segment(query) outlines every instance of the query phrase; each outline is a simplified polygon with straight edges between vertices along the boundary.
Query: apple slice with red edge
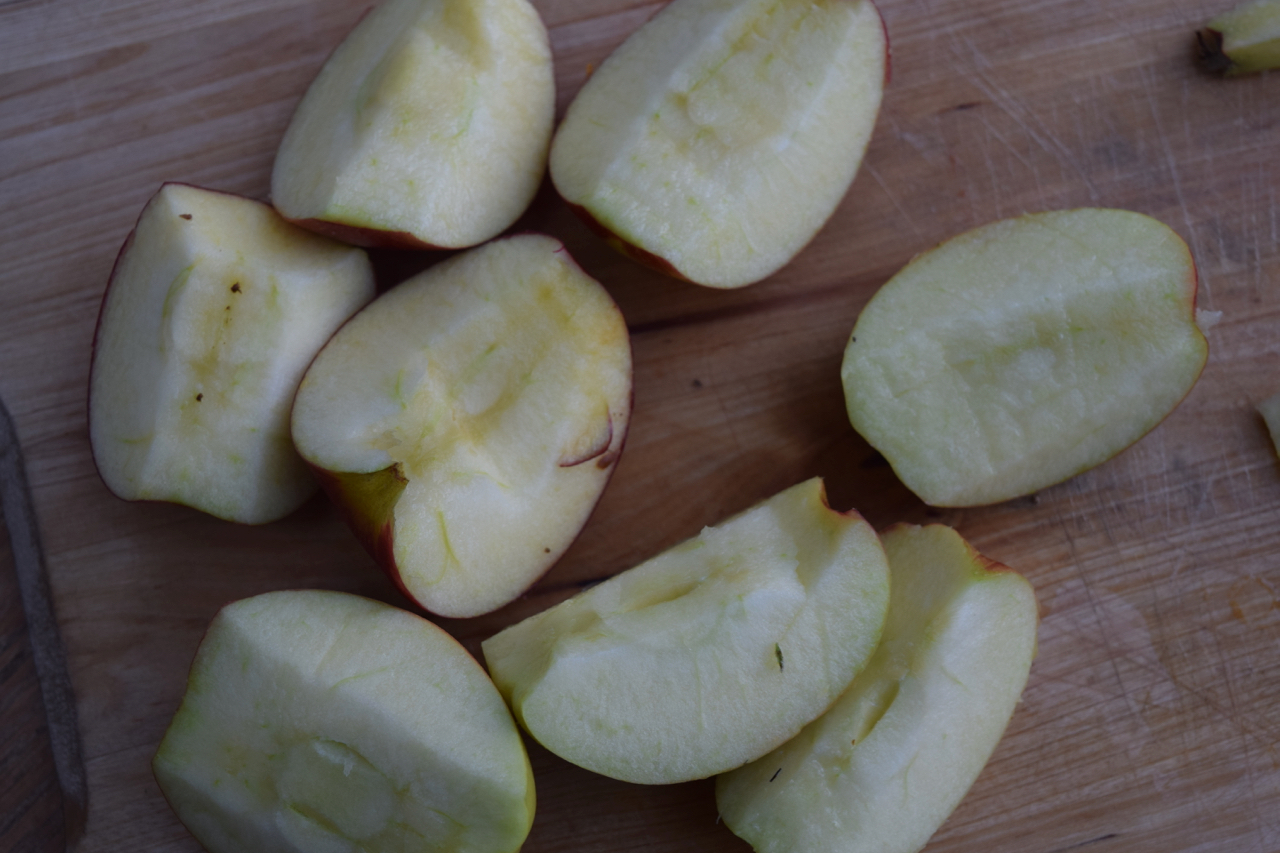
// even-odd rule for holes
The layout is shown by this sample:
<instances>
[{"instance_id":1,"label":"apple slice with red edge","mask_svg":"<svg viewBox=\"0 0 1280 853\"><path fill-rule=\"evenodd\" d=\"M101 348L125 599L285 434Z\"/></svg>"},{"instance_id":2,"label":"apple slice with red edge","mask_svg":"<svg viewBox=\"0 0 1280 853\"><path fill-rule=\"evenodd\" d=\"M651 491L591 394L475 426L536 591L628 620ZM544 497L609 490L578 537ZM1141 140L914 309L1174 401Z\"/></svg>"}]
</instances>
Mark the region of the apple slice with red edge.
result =
<instances>
[{"instance_id":1,"label":"apple slice with red edge","mask_svg":"<svg viewBox=\"0 0 1280 853\"><path fill-rule=\"evenodd\" d=\"M1198 54L1201 63L1207 70L1231 76L1250 74L1280 67L1280 0L1249 0L1215 17L1197 35Z\"/></svg>"},{"instance_id":2,"label":"apple slice with red edge","mask_svg":"<svg viewBox=\"0 0 1280 853\"><path fill-rule=\"evenodd\" d=\"M1207 361L1208 345L1196 319L1196 267L1184 242L1168 227L1150 217L1123 210L1082 209L1025 215L972 230L916 257L880 289L861 312L845 352L842 374L849 416L855 429L889 461L902 481L926 503L943 506L991 504L1040 490L1104 462L1153 429L1189 392Z\"/></svg>"},{"instance_id":3,"label":"apple slice with red edge","mask_svg":"<svg viewBox=\"0 0 1280 853\"><path fill-rule=\"evenodd\" d=\"M869 657L878 640L888 604L888 567L875 531L855 512L837 513L827 505L821 480L813 479L786 490L690 540L495 635L481 644L489 671L523 727L550 751L591 771L633 783L662 784L706 777L738 766L784 743L836 699Z\"/></svg>"},{"instance_id":4,"label":"apple slice with red edge","mask_svg":"<svg viewBox=\"0 0 1280 853\"><path fill-rule=\"evenodd\" d=\"M541 235L523 235L496 241L449 259L387 292L345 325L317 356L301 384L293 409L292 432L297 447L371 553L410 597L427 610L451 617L475 616L496 609L518 596L561 556L582 528L614 469L629 423L631 396L631 348L624 320L608 293L577 266L559 241Z\"/></svg>"},{"instance_id":5,"label":"apple slice with red edge","mask_svg":"<svg viewBox=\"0 0 1280 853\"><path fill-rule=\"evenodd\" d=\"M89 430L95 464L109 490L124 499L169 501L188 505L227 520L261 524L289 514L317 489L315 479L292 447L288 419L294 393L309 362L338 326L374 297L373 271L363 252L289 225L263 202L170 182L150 199L121 251L107 286L94 339L89 398Z\"/></svg>"},{"instance_id":6,"label":"apple slice with red edge","mask_svg":"<svg viewBox=\"0 0 1280 853\"><path fill-rule=\"evenodd\" d=\"M978 553L949 527L898 525L881 537L889 560L892 591L883 637L871 661L831 709L781 748L717 779L716 799L723 822L759 853L916 853L961 801L996 747L1025 687L1035 650L1038 613L1033 590L1024 578Z\"/></svg>"},{"instance_id":7,"label":"apple slice with red edge","mask_svg":"<svg viewBox=\"0 0 1280 853\"><path fill-rule=\"evenodd\" d=\"M516 220L532 200L544 174L554 115L554 85L548 36L535 8L525 0L386 0L363 19L327 61L298 106L277 153L272 179L272 202L288 218L321 233L360 245L400 248L460 248L478 244L499 234Z\"/></svg>"},{"instance_id":8,"label":"apple slice with red edge","mask_svg":"<svg viewBox=\"0 0 1280 853\"><path fill-rule=\"evenodd\" d=\"M385 604L341 592L306 590L268 593L227 605L214 619L197 652L183 700L152 762L156 778L176 814L210 853L327 851L516 853L532 825L535 794L530 764L514 721L482 668L453 638L427 620Z\"/></svg>"},{"instance_id":9,"label":"apple slice with red edge","mask_svg":"<svg viewBox=\"0 0 1280 853\"><path fill-rule=\"evenodd\" d=\"M875 122L888 69L888 41L881 17L869 0L674 0L629 38L592 74L570 105L551 147L550 174L559 193L591 226L627 255L660 271L709 287L734 288L761 280L785 265L814 237L842 200L858 169Z\"/></svg>"}]
</instances>

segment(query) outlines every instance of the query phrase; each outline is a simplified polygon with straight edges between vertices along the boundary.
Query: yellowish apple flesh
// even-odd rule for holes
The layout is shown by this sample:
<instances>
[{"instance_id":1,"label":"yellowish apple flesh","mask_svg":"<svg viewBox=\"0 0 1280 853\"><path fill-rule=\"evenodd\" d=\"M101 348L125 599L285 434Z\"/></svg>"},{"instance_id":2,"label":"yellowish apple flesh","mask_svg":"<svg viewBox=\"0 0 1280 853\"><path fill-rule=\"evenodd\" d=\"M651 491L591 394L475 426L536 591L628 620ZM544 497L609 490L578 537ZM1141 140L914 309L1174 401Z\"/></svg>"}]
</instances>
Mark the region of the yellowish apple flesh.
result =
<instances>
[{"instance_id":1,"label":"yellowish apple flesh","mask_svg":"<svg viewBox=\"0 0 1280 853\"><path fill-rule=\"evenodd\" d=\"M375 295L372 269L363 252L319 237L285 222L267 205L238 196L177 184L166 184L148 203L120 255L107 288L96 333L90 381L89 423L94 459L106 485L122 499L178 502L235 522L262 523L287 515L316 490L316 481L292 447L288 419L293 396L308 364L333 331Z\"/></svg>"},{"instance_id":2,"label":"yellowish apple flesh","mask_svg":"<svg viewBox=\"0 0 1280 853\"><path fill-rule=\"evenodd\" d=\"M1035 650L1038 615L1033 590L1022 577L981 556L948 527L895 526L883 538L891 573L892 594L883 637L873 659L831 709L781 748L717 780L717 804L725 824L760 853L914 853L922 848L963 798L996 747L1023 691Z\"/></svg>"},{"instance_id":3,"label":"yellowish apple flesh","mask_svg":"<svg viewBox=\"0 0 1280 853\"><path fill-rule=\"evenodd\" d=\"M328 60L299 105L278 151L272 178L272 201L284 216L316 230L361 245L419 248L473 246L497 235L516 220L532 200L544 173L554 114L554 86L548 37L536 10L525 0L386 0L365 17Z\"/></svg>"},{"instance_id":4,"label":"yellowish apple flesh","mask_svg":"<svg viewBox=\"0 0 1280 853\"><path fill-rule=\"evenodd\" d=\"M297 853L301 851L356 853L435 853L446 850L480 853L516 853L530 829L534 810L534 779L520 736L499 694L475 660L446 633L422 618L383 604L336 591L292 591L264 594L229 605L214 619L193 663L186 693L152 763L156 778L177 815L210 853Z\"/></svg>"},{"instance_id":5,"label":"yellowish apple flesh","mask_svg":"<svg viewBox=\"0 0 1280 853\"><path fill-rule=\"evenodd\" d=\"M629 423L631 395L631 346L623 317L605 290L578 267L557 240L537 234L495 241L440 264L384 294L342 328L317 356L302 382L292 412L292 433L297 447L368 548L398 584L424 608L444 616L470 617L493 610L517 597L557 560L581 530L614 469Z\"/></svg>"},{"instance_id":6,"label":"yellowish apple flesh","mask_svg":"<svg viewBox=\"0 0 1280 853\"><path fill-rule=\"evenodd\" d=\"M888 603L887 565L874 531L855 513L838 513L828 508L820 479L797 485L695 538L492 637L482 645L491 676L526 730L552 752L589 770L629 782L660 784L706 777L740 765L785 742L832 703L867 660L878 639Z\"/></svg>"},{"instance_id":7,"label":"yellowish apple flesh","mask_svg":"<svg viewBox=\"0 0 1280 853\"><path fill-rule=\"evenodd\" d=\"M796 256L830 217L854 178L875 123L887 70L887 38L875 5L863 0L674 0L634 34L597 69L572 102L551 146L550 173L560 195L596 227L613 235L626 253L663 271L710 287L736 288L765 278Z\"/></svg>"},{"instance_id":8,"label":"yellowish apple flesh","mask_svg":"<svg viewBox=\"0 0 1280 853\"><path fill-rule=\"evenodd\" d=\"M887 458L902 481L927 503L943 506L989 505L1047 487L1108 460L1156 426L1190 391L1208 358L1207 342L1196 322L1197 270L1185 244L1172 230L1150 217L1121 210L1084 209L1026 215L975 229L918 256L881 288L860 314L844 356L842 376L849 416L855 429Z\"/></svg>"},{"instance_id":9,"label":"yellowish apple flesh","mask_svg":"<svg viewBox=\"0 0 1280 853\"><path fill-rule=\"evenodd\" d=\"M1280 0L1250 0L1212 19L1198 37L1201 62L1210 70L1233 76L1260 72L1280 66Z\"/></svg>"}]
</instances>

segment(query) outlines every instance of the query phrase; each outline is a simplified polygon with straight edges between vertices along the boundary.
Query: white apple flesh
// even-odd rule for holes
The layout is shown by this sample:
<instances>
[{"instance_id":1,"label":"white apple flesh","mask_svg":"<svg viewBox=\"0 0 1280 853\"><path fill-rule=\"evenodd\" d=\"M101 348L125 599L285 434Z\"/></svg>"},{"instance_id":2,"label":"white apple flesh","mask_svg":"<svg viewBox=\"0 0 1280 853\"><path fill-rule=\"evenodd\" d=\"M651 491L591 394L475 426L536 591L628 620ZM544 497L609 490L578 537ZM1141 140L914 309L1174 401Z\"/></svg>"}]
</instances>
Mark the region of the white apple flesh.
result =
<instances>
[{"instance_id":1,"label":"white apple flesh","mask_svg":"<svg viewBox=\"0 0 1280 853\"><path fill-rule=\"evenodd\" d=\"M887 71L887 37L876 7L866 0L674 0L634 34L595 71L572 102L551 146L550 173L560 195L621 251L662 271L710 287L737 288L764 278L786 264L813 238L841 201L857 171L875 123Z\"/></svg>"},{"instance_id":2,"label":"white apple flesh","mask_svg":"<svg viewBox=\"0 0 1280 853\"><path fill-rule=\"evenodd\" d=\"M124 499L178 502L235 522L262 523L287 515L316 490L316 481L292 447L288 421L293 395L308 364L333 331L375 295L372 269L363 252L319 237L285 222L267 205L238 196L168 183L147 203L113 270L98 320L90 379L89 424L94 459L107 488Z\"/></svg>"},{"instance_id":3,"label":"white apple flesh","mask_svg":"<svg viewBox=\"0 0 1280 853\"><path fill-rule=\"evenodd\" d=\"M387 292L349 322L319 353L300 386L291 419L294 441L369 550L412 599L431 612L456 618L492 611L518 596L557 560L584 525L613 470L628 427L631 397L630 344L625 322L606 290L579 269L558 241L545 236L525 235L496 241L444 262Z\"/></svg>"},{"instance_id":4,"label":"white apple flesh","mask_svg":"<svg viewBox=\"0 0 1280 853\"><path fill-rule=\"evenodd\" d=\"M888 603L887 564L874 531L855 512L839 513L828 508L820 479L791 488L699 536L492 637L482 647L492 677L525 729L550 751L589 770L631 783L662 784L706 777L740 765L786 741L829 706L868 659L878 639Z\"/></svg>"},{"instance_id":5,"label":"white apple flesh","mask_svg":"<svg viewBox=\"0 0 1280 853\"><path fill-rule=\"evenodd\" d=\"M977 553L951 529L934 524L928 527L896 526L883 537L891 572L892 595L882 641L872 660L830 710L780 749L717 780L717 804L725 824L760 853L916 853L962 800L995 749L1023 691L1035 651L1038 614L1033 591L1025 579Z\"/></svg>"},{"instance_id":6,"label":"white apple flesh","mask_svg":"<svg viewBox=\"0 0 1280 853\"><path fill-rule=\"evenodd\" d=\"M1028 215L975 229L918 256L882 287L861 312L845 352L842 374L849 416L855 429L887 458L902 481L926 503L947 507L988 504L1027 494L1066 479L1109 459L1155 427L1191 390L1207 359L1207 341L1196 323L1197 270L1185 244L1173 231L1150 217L1121 210L1083 209Z\"/></svg>"},{"instance_id":7,"label":"white apple flesh","mask_svg":"<svg viewBox=\"0 0 1280 853\"><path fill-rule=\"evenodd\" d=\"M228 605L213 621L192 665L187 691L152 763L156 778L179 818L211 853L438 853L515 853L530 829L535 806L531 768L517 729L499 694L476 661L445 632L419 617L378 602L335 591L294 591L265 594Z\"/></svg>"},{"instance_id":8,"label":"white apple flesh","mask_svg":"<svg viewBox=\"0 0 1280 853\"><path fill-rule=\"evenodd\" d=\"M409 248L460 248L487 241L511 225L531 202L544 174L554 115L554 84L547 33L535 9L525 0L387 0L367 15L330 57L300 103L278 151L272 178L272 201L284 216L314 230L361 245Z\"/></svg>"}]
</instances>

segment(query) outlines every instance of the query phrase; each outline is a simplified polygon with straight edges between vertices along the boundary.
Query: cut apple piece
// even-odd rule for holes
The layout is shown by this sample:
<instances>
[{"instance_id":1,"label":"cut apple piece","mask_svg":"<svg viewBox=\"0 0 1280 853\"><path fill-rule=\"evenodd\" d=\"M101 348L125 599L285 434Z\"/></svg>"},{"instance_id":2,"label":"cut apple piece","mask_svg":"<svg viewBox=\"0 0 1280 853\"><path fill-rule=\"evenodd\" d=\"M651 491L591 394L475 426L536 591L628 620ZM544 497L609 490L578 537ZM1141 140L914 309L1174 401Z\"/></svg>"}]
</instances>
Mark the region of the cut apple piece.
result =
<instances>
[{"instance_id":1,"label":"cut apple piece","mask_svg":"<svg viewBox=\"0 0 1280 853\"><path fill-rule=\"evenodd\" d=\"M830 218L855 176L875 123L887 72L888 50L884 25L873 3L859 0L674 0L609 56L573 100L551 146L550 173L560 195L617 248L660 271L714 288L740 287L767 277L792 259Z\"/></svg>"},{"instance_id":2,"label":"cut apple piece","mask_svg":"<svg viewBox=\"0 0 1280 853\"><path fill-rule=\"evenodd\" d=\"M1256 407L1263 418L1271 437L1274 449L1280 450L1280 392L1268 398Z\"/></svg>"},{"instance_id":3,"label":"cut apple piece","mask_svg":"<svg viewBox=\"0 0 1280 853\"><path fill-rule=\"evenodd\" d=\"M745 763L786 741L833 702L869 657L878 639L888 604L888 569L882 549L872 529L855 512L839 513L829 509L820 479L790 488L742 514L551 609L507 629L484 642L483 652L493 679L526 730L553 753L589 770L629 782L660 784L707 777Z\"/></svg>"},{"instance_id":4,"label":"cut apple piece","mask_svg":"<svg viewBox=\"0 0 1280 853\"><path fill-rule=\"evenodd\" d=\"M761 853L803 850L812 853L916 853L960 802L992 754L1023 691L1035 651L1038 614L1033 591L1025 579L977 553L949 527L899 525L882 537L889 561L892 592L883 638L872 660L830 710L780 749L717 780L717 804L726 825Z\"/></svg>"},{"instance_id":5,"label":"cut apple piece","mask_svg":"<svg viewBox=\"0 0 1280 853\"><path fill-rule=\"evenodd\" d=\"M535 797L531 769L519 733L499 694L476 661L445 632L420 617L374 601L339 592L293 591L264 594L229 605L216 616L196 655L183 701L154 758L153 769L162 790L183 823L211 853L293 853L318 851L515 853L531 827Z\"/></svg>"},{"instance_id":6,"label":"cut apple piece","mask_svg":"<svg viewBox=\"0 0 1280 853\"><path fill-rule=\"evenodd\" d=\"M1280 0L1254 0L1244 3L1210 21L1206 28L1197 34L1200 61L1206 69L1231 76L1254 73L1280 67Z\"/></svg>"},{"instance_id":7,"label":"cut apple piece","mask_svg":"<svg viewBox=\"0 0 1280 853\"><path fill-rule=\"evenodd\" d=\"M239 196L168 183L147 203L112 272L98 322L90 378L89 423L94 460L107 487L122 499L178 502L235 522L262 523L287 515L316 490L316 481L291 446L288 418L293 395L308 364L333 331L375 295L372 269L364 253L286 224L269 206Z\"/></svg>"},{"instance_id":8,"label":"cut apple piece","mask_svg":"<svg viewBox=\"0 0 1280 853\"><path fill-rule=\"evenodd\" d=\"M319 354L302 382L292 413L295 444L365 544L404 591L426 609L445 616L473 616L493 610L517 597L563 553L586 521L613 470L627 430L631 397L630 345L624 319L604 289L579 269L558 241L536 234L496 241L445 262L387 292L349 322Z\"/></svg>"},{"instance_id":9,"label":"cut apple piece","mask_svg":"<svg viewBox=\"0 0 1280 853\"><path fill-rule=\"evenodd\" d=\"M272 178L272 201L284 216L314 230L361 245L409 248L457 248L480 244L509 227L531 202L544 174L554 115L554 85L548 36L536 10L525 0L387 0L369 14L334 52L300 103L278 151Z\"/></svg>"},{"instance_id":10,"label":"cut apple piece","mask_svg":"<svg viewBox=\"0 0 1280 853\"><path fill-rule=\"evenodd\" d=\"M842 374L849 416L855 429L889 460L901 480L925 502L943 507L988 504L1031 493L1093 467L1123 450L1157 425L1190 391L1207 360L1207 343L1195 320L1196 269L1185 244L1171 229L1146 216L1121 210L1082 209L1028 215L978 228L917 257L882 287L862 311L845 352Z\"/></svg>"}]
</instances>

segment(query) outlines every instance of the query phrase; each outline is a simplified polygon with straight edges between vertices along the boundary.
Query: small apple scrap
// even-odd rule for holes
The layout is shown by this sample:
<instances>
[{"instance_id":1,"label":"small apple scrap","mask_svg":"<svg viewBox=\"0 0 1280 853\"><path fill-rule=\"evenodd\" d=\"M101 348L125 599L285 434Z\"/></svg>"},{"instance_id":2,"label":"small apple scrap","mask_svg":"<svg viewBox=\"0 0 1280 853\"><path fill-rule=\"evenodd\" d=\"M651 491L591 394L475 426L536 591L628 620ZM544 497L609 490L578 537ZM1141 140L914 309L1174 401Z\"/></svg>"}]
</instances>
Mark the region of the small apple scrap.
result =
<instances>
[{"instance_id":1,"label":"small apple scrap","mask_svg":"<svg viewBox=\"0 0 1280 853\"><path fill-rule=\"evenodd\" d=\"M481 645L490 673L521 725L547 749L587 770L633 783L662 784L707 777L740 765L782 744L830 706L868 659L879 638L889 601L888 567L875 531L855 512L838 513L827 505L821 480L813 479L791 488L683 544L491 637Z\"/></svg>"},{"instance_id":2,"label":"small apple scrap","mask_svg":"<svg viewBox=\"0 0 1280 853\"><path fill-rule=\"evenodd\" d=\"M624 254L667 274L709 287L736 288L761 280L785 265L811 240L835 210L855 177L875 123L888 70L888 43L882 19L870 0L674 0L624 42L590 77L570 105L551 146L550 173L558 192L584 220Z\"/></svg>"},{"instance_id":3,"label":"small apple scrap","mask_svg":"<svg viewBox=\"0 0 1280 853\"><path fill-rule=\"evenodd\" d=\"M90 379L89 428L94 461L107 487L122 499L178 502L228 520L257 524L292 513L318 486L292 446L288 421L293 395L308 364L333 331L374 296L373 270L363 252L289 225L265 204L233 195L170 182L150 199L121 251L106 290L95 335Z\"/></svg>"},{"instance_id":4,"label":"small apple scrap","mask_svg":"<svg viewBox=\"0 0 1280 853\"><path fill-rule=\"evenodd\" d=\"M1212 19L1204 29L1197 33L1197 45L1198 59L1206 70L1232 76L1256 73L1280 66L1280 0L1250 0Z\"/></svg>"},{"instance_id":5,"label":"small apple scrap","mask_svg":"<svg viewBox=\"0 0 1280 853\"><path fill-rule=\"evenodd\" d=\"M381 603L340 592L306 590L263 594L228 605L214 619L195 656L185 696L152 762L157 782L179 818L210 853L326 851L516 853L530 829L536 804L532 772L521 738L506 706L481 667L452 637L425 619Z\"/></svg>"},{"instance_id":6,"label":"small apple scrap","mask_svg":"<svg viewBox=\"0 0 1280 853\"><path fill-rule=\"evenodd\" d=\"M776 751L717 779L716 799L724 823L759 853L914 853L923 847L963 798L997 746L1024 688L1035 651L1038 614L1033 590L1024 578L979 554L948 527L898 525L882 536L889 562L892 593L883 638L871 661L829 711Z\"/></svg>"},{"instance_id":7,"label":"small apple scrap","mask_svg":"<svg viewBox=\"0 0 1280 853\"><path fill-rule=\"evenodd\" d=\"M1280 392L1268 398L1257 406L1257 408L1268 428L1274 447L1280 450Z\"/></svg>"},{"instance_id":8,"label":"small apple scrap","mask_svg":"<svg viewBox=\"0 0 1280 853\"><path fill-rule=\"evenodd\" d=\"M554 116L554 84L548 35L538 13L527 0L386 0L363 19L327 61L298 106L279 149L272 176L272 201L284 216L318 232L359 245L404 248L461 248L485 242L510 226L530 203L544 175Z\"/></svg>"},{"instance_id":9,"label":"small apple scrap","mask_svg":"<svg viewBox=\"0 0 1280 853\"><path fill-rule=\"evenodd\" d=\"M880 289L861 312L845 352L842 374L849 417L856 430L891 463L902 482L927 503L939 506L968 506L994 503L1038 491L1104 462L1153 429L1188 394L1205 365L1209 348L1196 318L1197 269L1185 244L1170 228L1147 216L1122 210L1083 209L1033 214L991 224L959 236L915 258Z\"/></svg>"},{"instance_id":10,"label":"small apple scrap","mask_svg":"<svg viewBox=\"0 0 1280 853\"><path fill-rule=\"evenodd\" d=\"M291 418L294 442L363 543L405 593L427 610L444 616L469 617L492 611L516 598L560 557L584 525L614 469L628 427L631 401L631 352L625 320L606 291L577 266L559 241L541 235L522 235L488 243L435 266L382 295L345 325L319 353L300 385Z\"/></svg>"}]
</instances>

